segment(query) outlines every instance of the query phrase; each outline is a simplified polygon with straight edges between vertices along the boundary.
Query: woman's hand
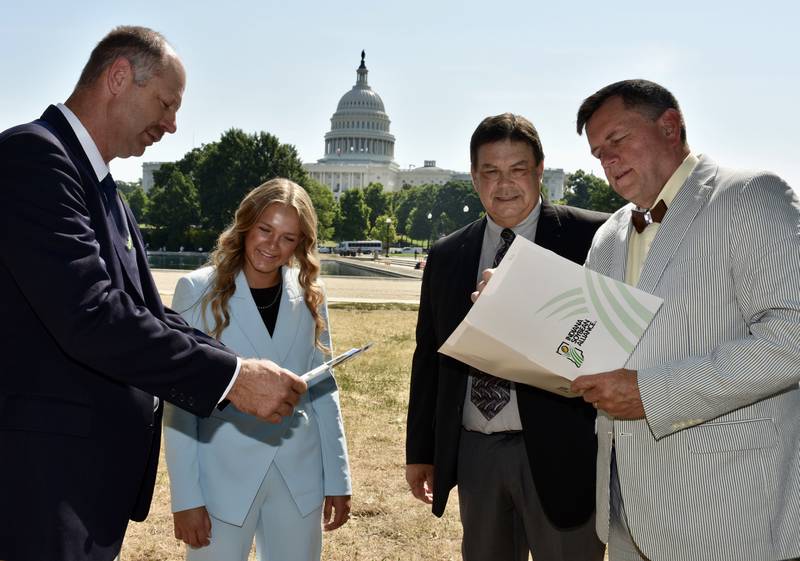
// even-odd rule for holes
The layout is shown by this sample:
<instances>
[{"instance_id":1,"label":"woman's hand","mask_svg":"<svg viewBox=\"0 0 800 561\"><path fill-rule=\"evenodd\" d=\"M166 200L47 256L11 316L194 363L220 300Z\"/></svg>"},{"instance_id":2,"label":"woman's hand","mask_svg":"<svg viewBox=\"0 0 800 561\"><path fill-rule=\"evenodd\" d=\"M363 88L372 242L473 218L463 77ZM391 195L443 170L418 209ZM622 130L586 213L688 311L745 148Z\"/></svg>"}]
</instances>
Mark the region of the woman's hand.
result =
<instances>
[{"instance_id":1,"label":"woman's hand","mask_svg":"<svg viewBox=\"0 0 800 561\"><path fill-rule=\"evenodd\" d=\"M326 496L324 502L323 515L324 531L333 531L345 524L349 519L351 507L351 496Z\"/></svg>"},{"instance_id":2,"label":"woman's hand","mask_svg":"<svg viewBox=\"0 0 800 561\"><path fill-rule=\"evenodd\" d=\"M205 506L202 506L173 513L175 537L190 546L196 548L204 547L210 544L211 532L211 521Z\"/></svg>"}]
</instances>

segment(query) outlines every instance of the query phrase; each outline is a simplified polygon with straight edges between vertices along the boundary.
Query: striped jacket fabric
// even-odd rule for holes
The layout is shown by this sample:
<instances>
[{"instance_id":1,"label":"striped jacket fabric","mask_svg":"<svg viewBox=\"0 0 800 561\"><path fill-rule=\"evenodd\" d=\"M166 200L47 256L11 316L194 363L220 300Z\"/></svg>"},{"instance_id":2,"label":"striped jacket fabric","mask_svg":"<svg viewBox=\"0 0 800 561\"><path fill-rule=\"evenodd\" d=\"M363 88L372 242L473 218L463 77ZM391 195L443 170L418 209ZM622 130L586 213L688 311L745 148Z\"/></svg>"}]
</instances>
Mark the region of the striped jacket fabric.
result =
<instances>
[{"instance_id":1,"label":"striped jacket fabric","mask_svg":"<svg viewBox=\"0 0 800 561\"><path fill-rule=\"evenodd\" d=\"M638 288L665 299L663 305L629 359L627 367L637 371L646 420L617 421L600 412L597 423L598 439L597 531L601 539L608 542L610 458L613 444L629 527L640 550L651 560L764 561L800 557L800 294L800 203L796 194L782 179L767 173L746 173L722 168L704 155L673 201L657 233L643 266ZM586 264L590 269L624 282L631 211L630 203L615 213L596 233Z\"/></svg>"}]
</instances>

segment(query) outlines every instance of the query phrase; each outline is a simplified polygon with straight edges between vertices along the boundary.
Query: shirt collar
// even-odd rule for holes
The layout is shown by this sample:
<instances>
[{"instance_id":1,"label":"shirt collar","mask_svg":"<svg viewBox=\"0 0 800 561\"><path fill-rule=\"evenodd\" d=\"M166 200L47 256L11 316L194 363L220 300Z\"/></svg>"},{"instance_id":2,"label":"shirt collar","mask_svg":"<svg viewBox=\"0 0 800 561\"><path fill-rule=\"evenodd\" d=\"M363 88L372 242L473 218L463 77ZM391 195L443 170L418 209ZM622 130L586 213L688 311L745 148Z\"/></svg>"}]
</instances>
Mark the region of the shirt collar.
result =
<instances>
[{"instance_id":1,"label":"shirt collar","mask_svg":"<svg viewBox=\"0 0 800 561\"><path fill-rule=\"evenodd\" d=\"M660 192L655 201L653 207L662 199L668 208L680 189L699 162L698 156L691 151L684 159L680 165L673 173Z\"/></svg>"},{"instance_id":2,"label":"shirt collar","mask_svg":"<svg viewBox=\"0 0 800 561\"><path fill-rule=\"evenodd\" d=\"M59 102L56 106L62 113L75 134L81 146L89 160L98 181L102 181L110 172L109 168L103 159L95 143L87 130L78 118L68 107Z\"/></svg>"},{"instance_id":3,"label":"shirt collar","mask_svg":"<svg viewBox=\"0 0 800 561\"><path fill-rule=\"evenodd\" d=\"M511 229L518 235L528 238L525 234L529 229L535 229L541 210L542 202L541 195L536 205L525 219L513 227ZM504 228L496 223L488 214L486 214L487 222L487 228L490 232L492 236L499 238L501 233Z\"/></svg>"}]
</instances>

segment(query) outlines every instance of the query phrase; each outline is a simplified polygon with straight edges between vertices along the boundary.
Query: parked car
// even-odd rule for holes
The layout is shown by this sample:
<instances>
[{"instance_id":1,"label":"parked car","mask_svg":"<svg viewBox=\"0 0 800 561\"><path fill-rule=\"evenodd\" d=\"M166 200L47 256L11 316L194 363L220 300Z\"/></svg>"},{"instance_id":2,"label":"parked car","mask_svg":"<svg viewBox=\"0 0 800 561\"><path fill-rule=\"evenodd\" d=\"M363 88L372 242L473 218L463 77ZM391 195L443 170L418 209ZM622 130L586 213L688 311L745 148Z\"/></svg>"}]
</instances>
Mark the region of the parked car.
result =
<instances>
[{"instance_id":1,"label":"parked car","mask_svg":"<svg viewBox=\"0 0 800 561\"><path fill-rule=\"evenodd\" d=\"M328 254L333 253L333 248L326 246L318 246L318 253L323 254Z\"/></svg>"}]
</instances>

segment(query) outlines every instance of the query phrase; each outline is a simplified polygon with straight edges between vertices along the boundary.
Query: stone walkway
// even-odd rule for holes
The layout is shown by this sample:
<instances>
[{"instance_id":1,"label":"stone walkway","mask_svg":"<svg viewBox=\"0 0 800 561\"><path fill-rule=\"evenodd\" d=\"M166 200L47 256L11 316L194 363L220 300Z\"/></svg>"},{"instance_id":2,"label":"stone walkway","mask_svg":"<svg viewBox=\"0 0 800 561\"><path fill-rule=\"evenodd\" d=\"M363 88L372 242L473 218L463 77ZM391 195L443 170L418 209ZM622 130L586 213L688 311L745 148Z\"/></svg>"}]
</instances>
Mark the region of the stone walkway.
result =
<instances>
[{"instance_id":1,"label":"stone walkway","mask_svg":"<svg viewBox=\"0 0 800 561\"><path fill-rule=\"evenodd\" d=\"M397 303L418 304L421 284L421 279L409 278L382 278L358 277L323 276L322 280L326 288L329 302L358 302L377 303L388 302ZM189 271L175 270L153 269L152 273L162 299L167 306L171 305L173 292L179 278Z\"/></svg>"}]
</instances>

